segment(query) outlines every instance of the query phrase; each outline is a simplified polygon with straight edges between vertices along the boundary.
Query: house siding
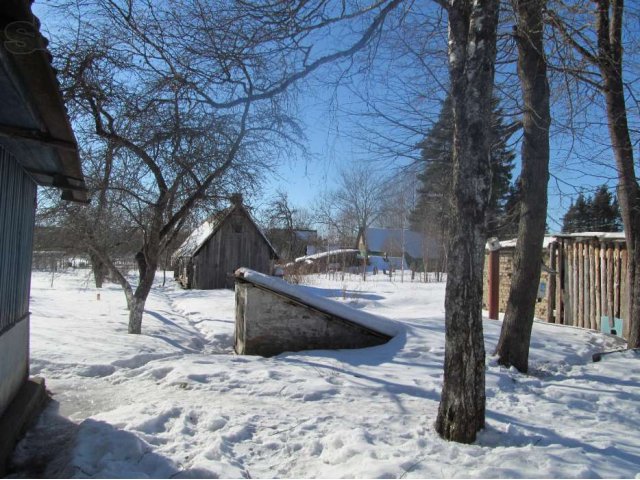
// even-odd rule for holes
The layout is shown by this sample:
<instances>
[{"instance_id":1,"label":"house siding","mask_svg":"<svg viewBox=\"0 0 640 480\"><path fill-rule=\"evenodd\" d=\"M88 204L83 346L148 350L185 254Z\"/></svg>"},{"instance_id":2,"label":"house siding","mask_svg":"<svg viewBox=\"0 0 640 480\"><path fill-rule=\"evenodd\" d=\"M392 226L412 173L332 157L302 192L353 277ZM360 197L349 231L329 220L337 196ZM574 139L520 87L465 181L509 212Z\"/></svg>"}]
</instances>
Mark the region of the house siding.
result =
<instances>
[{"instance_id":1,"label":"house siding","mask_svg":"<svg viewBox=\"0 0 640 480\"><path fill-rule=\"evenodd\" d=\"M36 185L10 153L0 146L0 414L4 411L28 375L28 360L29 302L33 233L35 215Z\"/></svg>"}]
</instances>

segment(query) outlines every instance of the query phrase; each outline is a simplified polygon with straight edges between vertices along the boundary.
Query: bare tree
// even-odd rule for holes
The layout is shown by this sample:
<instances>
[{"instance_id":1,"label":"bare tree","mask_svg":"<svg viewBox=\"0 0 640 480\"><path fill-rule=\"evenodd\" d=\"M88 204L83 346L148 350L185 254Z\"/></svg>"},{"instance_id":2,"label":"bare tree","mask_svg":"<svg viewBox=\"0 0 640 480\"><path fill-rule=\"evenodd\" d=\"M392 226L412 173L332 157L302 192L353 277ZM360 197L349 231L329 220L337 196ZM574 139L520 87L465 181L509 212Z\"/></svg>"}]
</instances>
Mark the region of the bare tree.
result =
<instances>
[{"instance_id":1,"label":"bare tree","mask_svg":"<svg viewBox=\"0 0 640 480\"><path fill-rule=\"evenodd\" d=\"M311 224L311 216L306 210L298 208L291 204L287 193L282 191L277 191L275 197L267 204L266 232L267 236L282 260L291 260L298 256L306 255L305 248L308 243L308 238L302 235L303 231L309 231Z\"/></svg>"},{"instance_id":2,"label":"bare tree","mask_svg":"<svg viewBox=\"0 0 640 480\"><path fill-rule=\"evenodd\" d=\"M485 422L485 354L481 314L485 232L485 216L491 188L489 131L496 51L496 38L499 8L498 0L449 0L446 4L449 26L449 67L454 120L453 177L454 198L452 207L453 217L450 238L445 305L446 335L445 340L444 384L435 428L443 438L466 443L473 442Z\"/></svg>"},{"instance_id":3,"label":"bare tree","mask_svg":"<svg viewBox=\"0 0 640 480\"><path fill-rule=\"evenodd\" d=\"M292 7L278 3L235 2L229 5L203 0L173 0L160 4L147 0L136 3L124 0L97 0L81 7L77 33L67 36L66 51L58 51L66 92L85 142L107 142L116 147L126 180L109 186L127 195L121 206L137 224L142 234L141 246L135 257L138 269L138 284L134 287L103 250L94 245L94 252L123 286L130 310L129 333L140 333L143 310L162 254L202 199L212 195L220 197L238 173L251 177L265 164L258 159L275 157L277 150L269 147L295 143L301 132L287 112L287 90L299 80L327 64L351 57L377 35L387 15L400 4L400 0L380 1L364 8L336 9L324 0ZM367 15L371 20L346 48L328 51L315 47L328 29Z\"/></svg>"},{"instance_id":4,"label":"bare tree","mask_svg":"<svg viewBox=\"0 0 640 480\"><path fill-rule=\"evenodd\" d=\"M572 21L583 21L584 17L578 14L573 20L570 15L561 15L553 9L549 11L551 23L560 33L567 44L572 47L587 68L579 68L573 65L568 65L567 71L580 81L596 88L604 96L609 134L617 171L618 189L617 193L625 232L628 254L629 316L629 333L628 344L629 348L640 348L640 263L640 191L636 174L629 125L625 94L623 54L623 18L625 10L624 0L597 0L593 3L596 8L591 12L595 20L594 31L585 30L585 25L574 26Z\"/></svg>"},{"instance_id":5,"label":"bare tree","mask_svg":"<svg viewBox=\"0 0 640 480\"><path fill-rule=\"evenodd\" d=\"M358 234L363 232L377 220L382 211L386 180L366 165L356 165L339 171L338 186L332 190L323 194L316 207L316 213L317 221L328 229L336 231L343 242L354 246Z\"/></svg>"},{"instance_id":6,"label":"bare tree","mask_svg":"<svg viewBox=\"0 0 640 480\"><path fill-rule=\"evenodd\" d=\"M549 127L551 122L546 63L543 40L544 28L543 15L547 0L515 0L514 5L517 17L517 24L515 35L518 46L518 73L521 84L524 109L523 122L524 137L521 146L522 169L520 177L520 220L514 262L514 272L511 283L505 316L495 354L499 357L499 363L506 366L513 366L522 372L527 372L529 348L538 286L540 277L547 210L547 186L549 175Z\"/></svg>"}]
</instances>

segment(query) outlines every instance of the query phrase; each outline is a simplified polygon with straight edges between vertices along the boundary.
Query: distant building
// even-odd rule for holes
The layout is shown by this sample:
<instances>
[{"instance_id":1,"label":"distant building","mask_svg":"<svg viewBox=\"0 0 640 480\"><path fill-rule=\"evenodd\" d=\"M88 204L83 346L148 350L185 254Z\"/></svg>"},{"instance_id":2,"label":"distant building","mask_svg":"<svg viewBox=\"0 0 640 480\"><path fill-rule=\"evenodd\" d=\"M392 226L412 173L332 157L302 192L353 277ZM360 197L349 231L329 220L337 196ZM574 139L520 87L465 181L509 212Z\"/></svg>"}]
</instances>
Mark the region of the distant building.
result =
<instances>
[{"instance_id":1,"label":"distant building","mask_svg":"<svg viewBox=\"0 0 640 480\"><path fill-rule=\"evenodd\" d=\"M398 267L402 265L403 253L405 266L414 270L422 270L425 261L436 266L441 257L441 247L438 242L420 233L405 229L383 228L370 227L357 236L357 248L368 256L383 257L388 259L390 263Z\"/></svg>"},{"instance_id":2,"label":"distant building","mask_svg":"<svg viewBox=\"0 0 640 480\"><path fill-rule=\"evenodd\" d=\"M307 229L295 229L273 228L268 230L266 234L272 244L278 253L280 258L289 260L303 256L317 253L317 243L318 239L317 230Z\"/></svg>"},{"instance_id":3,"label":"distant building","mask_svg":"<svg viewBox=\"0 0 640 480\"><path fill-rule=\"evenodd\" d=\"M75 138L69 122L44 38L40 34L37 20L31 12L29 0L3 0L0 5L0 133L0 477L4 476L6 461L20 432L40 398L44 399L44 388L29 380L29 341L30 319L29 304L32 252L37 185L53 186L62 189L62 199L87 203L87 195Z\"/></svg>"},{"instance_id":4,"label":"distant building","mask_svg":"<svg viewBox=\"0 0 640 480\"><path fill-rule=\"evenodd\" d=\"M241 266L266 274L272 274L274 260L278 259L277 253L242 203L242 195L234 194L230 207L215 214L193 231L172 256L175 278L184 288L207 289L233 288L235 280L234 273Z\"/></svg>"}]
</instances>

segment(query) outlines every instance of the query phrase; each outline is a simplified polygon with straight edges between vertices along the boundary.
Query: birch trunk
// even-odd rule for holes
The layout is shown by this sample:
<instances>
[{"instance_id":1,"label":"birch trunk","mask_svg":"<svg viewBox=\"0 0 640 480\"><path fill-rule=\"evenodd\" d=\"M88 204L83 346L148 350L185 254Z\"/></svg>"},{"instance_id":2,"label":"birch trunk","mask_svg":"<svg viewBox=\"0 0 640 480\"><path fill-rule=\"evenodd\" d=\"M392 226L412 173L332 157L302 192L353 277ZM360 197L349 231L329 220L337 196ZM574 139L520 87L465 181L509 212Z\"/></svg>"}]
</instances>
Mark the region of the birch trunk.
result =
<instances>
[{"instance_id":1,"label":"birch trunk","mask_svg":"<svg viewBox=\"0 0 640 480\"><path fill-rule=\"evenodd\" d=\"M506 366L513 366L522 372L527 372L530 339L535 309L536 297L540 278L547 207L547 194L549 154L549 128L550 122L549 89L546 72L547 68L543 43L543 12L547 0L514 0L518 21L516 36L518 49L518 73L521 85L524 106L523 121L524 136L521 149L522 169L521 177L522 188L521 211L517 243L514 259L514 271L500 337L495 354L499 357L498 362Z\"/></svg>"},{"instance_id":2,"label":"birch trunk","mask_svg":"<svg viewBox=\"0 0 640 480\"><path fill-rule=\"evenodd\" d=\"M485 214L491 187L491 175L489 157L489 124L496 52L496 34L498 11L498 0L448 0L449 28L449 64L454 122L453 165L453 188L452 223L448 248L447 281L445 302L446 334L443 390L435 428L444 439L467 443L473 442L485 421L485 355L481 316L484 249L486 240L485 225Z\"/></svg>"}]
</instances>

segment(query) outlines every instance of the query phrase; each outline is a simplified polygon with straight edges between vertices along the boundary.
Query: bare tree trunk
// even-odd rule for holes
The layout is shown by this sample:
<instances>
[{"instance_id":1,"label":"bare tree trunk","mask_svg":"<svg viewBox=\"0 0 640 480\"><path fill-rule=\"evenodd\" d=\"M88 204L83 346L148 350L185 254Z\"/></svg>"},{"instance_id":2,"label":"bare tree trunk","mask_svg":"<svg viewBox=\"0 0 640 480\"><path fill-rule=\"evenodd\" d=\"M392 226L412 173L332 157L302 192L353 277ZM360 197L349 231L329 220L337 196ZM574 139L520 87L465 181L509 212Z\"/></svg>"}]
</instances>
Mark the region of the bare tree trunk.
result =
<instances>
[{"instance_id":1,"label":"bare tree trunk","mask_svg":"<svg viewBox=\"0 0 640 480\"><path fill-rule=\"evenodd\" d=\"M129 317L128 333L133 334L141 334L142 319L147 298L153 285L157 268L157 261L153 261L148 254L146 255L141 251L136 254L136 260L139 270L139 283L133 295L132 304L132 308L130 308Z\"/></svg>"},{"instance_id":2,"label":"bare tree trunk","mask_svg":"<svg viewBox=\"0 0 640 480\"><path fill-rule=\"evenodd\" d=\"M95 283L96 288L102 288L107 273L107 269L103 261L96 255L91 253L90 256L91 265Z\"/></svg>"},{"instance_id":3,"label":"bare tree trunk","mask_svg":"<svg viewBox=\"0 0 640 480\"><path fill-rule=\"evenodd\" d=\"M468 443L473 442L485 422L485 355L481 316L484 246L486 241L485 216L491 185L489 131L496 50L496 34L499 4L497 0L448 0L449 31L449 65L454 116L453 171L454 200L447 270L447 284L445 301L446 315L446 336L443 391L435 427L438 433L445 439Z\"/></svg>"},{"instance_id":4,"label":"bare tree trunk","mask_svg":"<svg viewBox=\"0 0 640 480\"><path fill-rule=\"evenodd\" d=\"M161 243L160 234L162 223L164 207L162 203L164 197L161 194L161 199L155 206L154 218L151 223L151 226L145 235L145 242L142 250L137 253L135 258L138 265L139 277L139 283L133 295L132 307L130 310L129 318L128 333L133 334L140 334L145 304L154 282L161 252L160 247Z\"/></svg>"},{"instance_id":5,"label":"bare tree trunk","mask_svg":"<svg viewBox=\"0 0 640 480\"><path fill-rule=\"evenodd\" d=\"M625 232L628 254L629 316L629 329L628 348L640 348L640 276L637 271L640 265L640 195L634 165L633 151L629 133L622 73L622 29L624 0L598 0L597 26L599 67L603 81L603 87L606 105L608 125L618 172L618 196Z\"/></svg>"},{"instance_id":6,"label":"bare tree trunk","mask_svg":"<svg viewBox=\"0 0 640 480\"><path fill-rule=\"evenodd\" d=\"M521 182L520 220L514 262L514 272L511 283L505 316L495 354L499 357L498 362L506 366L513 366L522 372L527 372L530 340L535 310L536 297L540 278L547 209L547 189L549 174L549 128L550 122L549 89L546 72L547 68L543 43L543 12L547 0L514 0L518 19L516 37L518 48L518 73L521 85L524 106L523 121L524 136L521 149L522 170L520 178Z\"/></svg>"},{"instance_id":7,"label":"bare tree trunk","mask_svg":"<svg viewBox=\"0 0 640 480\"><path fill-rule=\"evenodd\" d=\"M95 256L103 265L111 275L112 279L116 281L120 285L124 292L127 304L127 309L131 312L133 305L133 299L134 295L132 287L126 278L118 269L107 255L94 245L89 244L88 247L91 252L91 255Z\"/></svg>"}]
</instances>

